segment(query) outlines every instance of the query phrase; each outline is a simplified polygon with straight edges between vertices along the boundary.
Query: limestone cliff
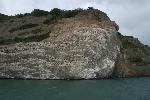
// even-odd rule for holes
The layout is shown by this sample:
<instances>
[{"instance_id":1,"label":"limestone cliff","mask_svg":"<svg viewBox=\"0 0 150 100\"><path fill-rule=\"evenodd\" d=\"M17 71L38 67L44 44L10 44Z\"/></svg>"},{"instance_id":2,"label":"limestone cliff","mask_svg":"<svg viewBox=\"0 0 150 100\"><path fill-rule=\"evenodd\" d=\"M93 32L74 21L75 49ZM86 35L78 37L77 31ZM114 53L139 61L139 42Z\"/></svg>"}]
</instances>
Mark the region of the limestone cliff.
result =
<instances>
[{"instance_id":1,"label":"limestone cliff","mask_svg":"<svg viewBox=\"0 0 150 100\"><path fill-rule=\"evenodd\" d=\"M1 21L0 26L0 78L7 78L30 79L82 79L105 78L111 77L114 75L118 76L122 76L127 69L122 70L123 64L125 60L121 55L130 55L130 53L125 53L126 50L123 44L123 40L118 33L119 27L115 22L110 20L108 16L103 12L90 7L86 10L80 9L69 11L56 9L56 8L49 12L38 10L34 10L31 14L27 14L14 16L6 20ZM148 54L149 54L149 49L146 49ZM123 60L123 62L119 62Z\"/></svg>"}]
</instances>

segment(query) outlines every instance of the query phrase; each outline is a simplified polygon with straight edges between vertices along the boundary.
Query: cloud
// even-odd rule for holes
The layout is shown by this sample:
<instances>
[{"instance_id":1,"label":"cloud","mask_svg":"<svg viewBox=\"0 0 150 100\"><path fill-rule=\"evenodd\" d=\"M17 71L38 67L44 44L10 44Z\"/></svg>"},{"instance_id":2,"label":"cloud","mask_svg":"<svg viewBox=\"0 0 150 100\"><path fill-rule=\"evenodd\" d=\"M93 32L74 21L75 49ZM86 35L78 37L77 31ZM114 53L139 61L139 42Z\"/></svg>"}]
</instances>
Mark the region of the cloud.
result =
<instances>
[{"instance_id":1,"label":"cloud","mask_svg":"<svg viewBox=\"0 0 150 100\"><path fill-rule=\"evenodd\" d=\"M150 7L150 1L148 0L125 0L121 2L121 0L111 0L114 1L112 5L111 4L110 2L106 2L107 6L111 6L107 8L109 10L105 11L110 15L110 17L118 23L120 27L120 31L126 35L132 35L138 38L145 44L146 44L150 45L150 28L148 28L150 25L150 15L149 11Z\"/></svg>"},{"instance_id":2,"label":"cloud","mask_svg":"<svg viewBox=\"0 0 150 100\"><path fill-rule=\"evenodd\" d=\"M0 13L3 13L11 15L11 14L14 15L14 14L30 12L34 9L36 9L36 8L45 10L49 11L53 8L69 9L82 8L86 8L90 6L92 6L101 10L107 13L109 17L113 20L117 22L117 23L120 27L120 31L125 35L132 35L138 38L145 44L146 44L150 45L150 27L149 29L150 23L150 15L149 11L150 7L150 0L0 0Z\"/></svg>"},{"instance_id":3,"label":"cloud","mask_svg":"<svg viewBox=\"0 0 150 100\"><path fill-rule=\"evenodd\" d=\"M85 4L90 2L90 0L86 0L86 3L85 0L0 0L0 13L4 13L10 15L14 15L20 13L25 13L30 12L34 9L40 9L49 11L53 8L69 9L80 8L78 7L83 7Z\"/></svg>"}]
</instances>

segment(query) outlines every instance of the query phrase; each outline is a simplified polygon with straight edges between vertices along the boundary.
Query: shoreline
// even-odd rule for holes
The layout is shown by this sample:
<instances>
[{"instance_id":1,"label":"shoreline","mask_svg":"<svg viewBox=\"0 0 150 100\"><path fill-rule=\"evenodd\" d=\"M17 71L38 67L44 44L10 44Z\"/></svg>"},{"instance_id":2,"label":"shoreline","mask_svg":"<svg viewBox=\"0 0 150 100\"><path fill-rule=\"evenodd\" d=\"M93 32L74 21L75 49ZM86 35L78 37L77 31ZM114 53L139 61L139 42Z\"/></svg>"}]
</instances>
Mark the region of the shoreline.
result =
<instances>
[{"instance_id":1,"label":"shoreline","mask_svg":"<svg viewBox=\"0 0 150 100\"><path fill-rule=\"evenodd\" d=\"M111 80L124 79L128 79L126 78L131 79L136 78L134 79L138 78L142 78L145 77L146 78L150 78L150 76L133 76L131 77L115 77L105 78L101 78L87 79L30 79L16 78L0 78L0 80L57 80L70 81L74 81L87 80Z\"/></svg>"}]
</instances>

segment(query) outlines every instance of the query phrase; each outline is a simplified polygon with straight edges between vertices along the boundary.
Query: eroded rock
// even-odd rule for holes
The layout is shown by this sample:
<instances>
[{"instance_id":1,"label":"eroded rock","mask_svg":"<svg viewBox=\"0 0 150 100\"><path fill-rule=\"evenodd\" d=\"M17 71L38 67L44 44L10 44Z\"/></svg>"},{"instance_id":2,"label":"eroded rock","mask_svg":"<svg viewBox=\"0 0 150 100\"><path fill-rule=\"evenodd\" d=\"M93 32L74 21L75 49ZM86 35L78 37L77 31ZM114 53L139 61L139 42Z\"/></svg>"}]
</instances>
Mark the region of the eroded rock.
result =
<instances>
[{"instance_id":1,"label":"eroded rock","mask_svg":"<svg viewBox=\"0 0 150 100\"><path fill-rule=\"evenodd\" d=\"M54 38L53 42L38 42L20 43L0 46L0 78L12 78L33 79L84 79L99 78L103 78L111 76L112 73L115 65L116 58L120 48L119 49L119 44L117 39L116 30L112 29L107 29L87 27L79 27L75 29L71 32L65 34L69 34L62 38Z\"/></svg>"}]
</instances>

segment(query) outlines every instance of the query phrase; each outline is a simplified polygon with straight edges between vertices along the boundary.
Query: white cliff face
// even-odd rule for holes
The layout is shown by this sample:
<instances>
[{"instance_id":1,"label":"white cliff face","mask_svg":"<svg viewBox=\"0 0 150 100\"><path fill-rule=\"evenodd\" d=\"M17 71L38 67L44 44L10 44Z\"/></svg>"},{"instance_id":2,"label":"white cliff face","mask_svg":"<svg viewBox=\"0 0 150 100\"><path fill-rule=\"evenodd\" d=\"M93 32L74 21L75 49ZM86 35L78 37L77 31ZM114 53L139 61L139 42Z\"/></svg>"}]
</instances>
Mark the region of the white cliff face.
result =
<instances>
[{"instance_id":1,"label":"white cliff face","mask_svg":"<svg viewBox=\"0 0 150 100\"><path fill-rule=\"evenodd\" d=\"M90 28L91 27L80 27L75 29L72 32L64 34L64 36L59 36L52 41L54 42L41 42L21 43L4 46L0 46L0 78L8 78L39 79L80 79L101 78L110 77L114 68L117 55L119 51L119 45L116 34L116 31L112 29Z\"/></svg>"}]
</instances>

